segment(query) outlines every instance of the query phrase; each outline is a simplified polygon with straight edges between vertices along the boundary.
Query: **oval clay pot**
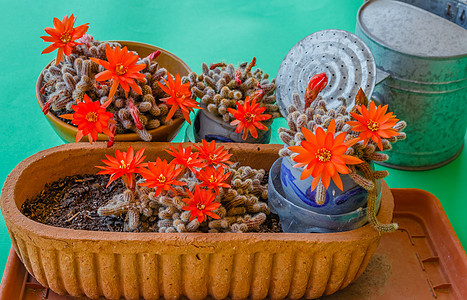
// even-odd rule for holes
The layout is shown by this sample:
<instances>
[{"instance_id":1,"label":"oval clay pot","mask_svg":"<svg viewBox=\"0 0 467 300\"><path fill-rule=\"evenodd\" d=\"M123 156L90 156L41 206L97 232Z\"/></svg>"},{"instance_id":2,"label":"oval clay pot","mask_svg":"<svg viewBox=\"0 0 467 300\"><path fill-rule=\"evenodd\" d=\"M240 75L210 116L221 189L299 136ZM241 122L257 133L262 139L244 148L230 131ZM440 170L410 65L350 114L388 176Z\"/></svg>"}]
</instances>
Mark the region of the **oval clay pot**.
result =
<instances>
[{"instance_id":1,"label":"oval clay pot","mask_svg":"<svg viewBox=\"0 0 467 300\"><path fill-rule=\"evenodd\" d=\"M203 299L208 296L215 299L272 298L309 299L331 294L345 287L359 277L365 269L380 240L380 235L370 224L348 232L300 234L276 233L138 233L85 231L53 227L36 222L24 216L19 209L24 201L41 192L45 185L66 176L77 174L96 173L95 165L99 165L105 154L113 154L115 149L125 151L131 144L135 150L145 147L148 157L170 158L164 150L168 148L168 143L137 143L116 143L113 149L107 149L103 143L92 145L81 143L66 144L42 151L24 160L10 173L4 185L0 198L1 209L15 250L29 272L43 285L62 295L85 296L95 299L102 296L111 299L157 299L161 297L173 299L185 296L191 299ZM277 157L282 145L223 144L233 155L231 160L256 168L269 169ZM383 183L383 192L378 218L382 223L391 222L394 204L393 197L387 185Z\"/></svg>"},{"instance_id":2,"label":"oval clay pot","mask_svg":"<svg viewBox=\"0 0 467 300\"><path fill-rule=\"evenodd\" d=\"M157 57L157 61L161 67L165 68L172 74L180 74L180 76L188 75L191 71L187 64L178 57L171 53L161 48L144 43L128 41L117 41L123 46L127 46L128 49L132 51L136 51L140 57L145 57L155 51L160 50L161 54ZM61 120L50 111L45 117L60 138L66 142L75 142L75 138L77 133L77 127L68 124ZM183 125L185 119L174 119L172 125L163 125L157 128L148 131L153 137L152 141L157 141L162 142L172 140L177 134L180 129ZM127 133L125 134L116 134L114 141L119 142L140 141L141 139L137 133ZM42 71L36 83L36 98L41 110L42 110L44 105L41 99L40 88L41 90L43 78ZM103 134L99 134L97 141L107 141L108 137ZM82 139L81 142L86 142L88 139ZM52 63L51 61L44 69L48 67Z\"/></svg>"},{"instance_id":3,"label":"oval clay pot","mask_svg":"<svg viewBox=\"0 0 467 300\"><path fill-rule=\"evenodd\" d=\"M213 114L204 110L198 110L194 122L193 131L196 142L201 142L203 139L209 142L213 140L217 142L227 143L225 142L240 143L268 144L271 137L271 129L272 119L261 122L269 129L267 130L257 130L258 136L256 139L249 132L245 141L242 137L243 133L236 133L236 126L232 126Z\"/></svg>"}]
</instances>

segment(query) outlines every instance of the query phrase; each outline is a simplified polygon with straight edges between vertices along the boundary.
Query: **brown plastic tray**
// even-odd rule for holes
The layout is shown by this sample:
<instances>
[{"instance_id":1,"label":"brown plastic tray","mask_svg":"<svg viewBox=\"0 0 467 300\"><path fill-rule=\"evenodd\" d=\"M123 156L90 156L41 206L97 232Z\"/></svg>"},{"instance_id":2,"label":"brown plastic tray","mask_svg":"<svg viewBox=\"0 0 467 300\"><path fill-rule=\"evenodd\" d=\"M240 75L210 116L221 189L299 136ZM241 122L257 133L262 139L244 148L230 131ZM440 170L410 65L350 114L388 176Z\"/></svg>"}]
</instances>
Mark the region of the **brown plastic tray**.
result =
<instances>
[{"instance_id":1,"label":"brown plastic tray","mask_svg":"<svg viewBox=\"0 0 467 300\"><path fill-rule=\"evenodd\" d=\"M391 189L395 199L394 220L399 224L400 228L397 232L383 236L380 244L366 270L358 280L345 289L322 299L467 299L467 256L458 239L438 199L433 195L425 191L416 189ZM39 284L26 270L12 248L10 253L0 287L0 300L23 300L48 299L52 300L67 299L78 299L73 297L60 296Z\"/></svg>"}]
</instances>

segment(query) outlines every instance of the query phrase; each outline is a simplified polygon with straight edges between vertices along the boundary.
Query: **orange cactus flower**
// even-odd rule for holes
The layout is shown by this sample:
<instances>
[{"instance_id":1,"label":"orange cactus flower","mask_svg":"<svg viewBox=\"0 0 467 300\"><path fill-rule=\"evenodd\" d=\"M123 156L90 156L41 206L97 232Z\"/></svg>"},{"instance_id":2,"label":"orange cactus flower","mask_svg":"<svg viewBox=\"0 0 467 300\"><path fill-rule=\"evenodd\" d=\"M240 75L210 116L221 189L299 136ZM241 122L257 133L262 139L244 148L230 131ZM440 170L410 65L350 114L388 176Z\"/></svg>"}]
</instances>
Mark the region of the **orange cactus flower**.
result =
<instances>
[{"instance_id":1,"label":"orange cactus flower","mask_svg":"<svg viewBox=\"0 0 467 300\"><path fill-rule=\"evenodd\" d=\"M192 152L190 146L183 148L180 143L178 147L178 152L174 147L170 146L171 151L163 149L168 153L174 157L173 162L184 167L189 168L193 172L197 171L193 168L202 168L206 166L203 159L198 158L199 154L198 152Z\"/></svg>"},{"instance_id":2,"label":"orange cactus flower","mask_svg":"<svg viewBox=\"0 0 467 300\"><path fill-rule=\"evenodd\" d=\"M260 103L256 103L256 99L254 97L250 105L249 97L247 96L244 103L244 106L237 102L237 110L228 107L228 111L237 119L233 121L229 124L233 126L237 125L236 130L237 134L243 131L242 139L246 140L249 131L253 137L257 138L258 136L256 128L260 130L267 130L269 129L260 122L271 118L271 115L267 114L262 114L266 109L266 107L260 107Z\"/></svg>"},{"instance_id":3,"label":"orange cactus flower","mask_svg":"<svg viewBox=\"0 0 467 300\"><path fill-rule=\"evenodd\" d=\"M181 208L184 210L190 211L190 217L189 222L197 218L200 224L207 219L206 215L216 219L221 219L218 215L212 212L214 210L220 207L221 203L217 202L213 202L216 196L215 194L209 191L196 186L194 194L193 194L188 190L186 190L188 198L181 199L188 205Z\"/></svg>"},{"instance_id":4,"label":"orange cactus flower","mask_svg":"<svg viewBox=\"0 0 467 300\"><path fill-rule=\"evenodd\" d=\"M199 186L205 186L209 189L213 189L219 195L219 187L229 188L232 186L225 182L230 176L231 172L224 174L225 170L223 167L215 168L210 166L206 168L201 170L196 174L196 178L203 182Z\"/></svg>"},{"instance_id":5,"label":"orange cactus flower","mask_svg":"<svg viewBox=\"0 0 467 300\"><path fill-rule=\"evenodd\" d=\"M304 96L305 106L306 110L317 97L320 92L325 88L328 82L328 78L324 72L323 73L317 74L312 77L309 82L306 89Z\"/></svg>"},{"instance_id":6,"label":"orange cactus flower","mask_svg":"<svg viewBox=\"0 0 467 300\"><path fill-rule=\"evenodd\" d=\"M46 42L51 42L52 44L47 47L43 50L41 54L49 53L57 49L58 49L56 61L56 66L61 62L63 58L63 53L67 56L71 55L72 48L76 45L81 45L81 43L74 42L85 34L88 29L89 23L84 24L77 27L73 28L76 18L73 14L69 17L66 15L61 22L58 18L54 18L53 21L54 28L48 27L44 29L46 33L51 36L40 36Z\"/></svg>"},{"instance_id":7,"label":"orange cactus flower","mask_svg":"<svg viewBox=\"0 0 467 300\"><path fill-rule=\"evenodd\" d=\"M148 163L148 169L143 169L140 173L146 181L144 183L140 183L141 186L147 186L151 188L156 188L155 196L159 196L163 190L170 190L175 193L176 192L172 185L183 186L187 183L175 180L182 170L181 168L176 168L176 164L172 161L169 165L166 160L162 160L158 157L156 160L156 163Z\"/></svg>"},{"instance_id":8,"label":"orange cactus flower","mask_svg":"<svg viewBox=\"0 0 467 300\"><path fill-rule=\"evenodd\" d=\"M85 93L84 98L84 102L79 102L71 107L75 112L72 114L59 115L63 118L72 120L72 124L77 125L78 127L78 131L76 137L76 142L80 141L82 137L87 135L90 143L97 140L98 133L103 133L112 138L114 137L114 133L109 128L109 124L115 124L116 122L112 119L113 115L105 109L111 103L108 101L102 105L97 101L93 102Z\"/></svg>"},{"instance_id":9,"label":"orange cactus flower","mask_svg":"<svg viewBox=\"0 0 467 300\"><path fill-rule=\"evenodd\" d=\"M96 166L96 167L104 170L97 173L98 174L104 174L111 175L107 186L120 177L122 178L127 188L132 190L136 187L135 180L135 173L140 173L147 164L142 162L147 157L143 155L145 149L143 148L139 150L134 154L134 149L130 146L127 151L122 153L118 150L115 151L115 157L106 154L107 160L103 160L101 161L108 166Z\"/></svg>"},{"instance_id":10,"label":"orange cactus flower","mask_svg":"<svg viewBox=\"0 0 467 300\"><path fill-rule=\"evenodd\" d=\"M209 144L204 140L202 140L202 145L194 147L199 151L199 158L204 159L207 165L219 165L228 166L225 164L233 164L233 162L228 161L232 155L227 150L223 150L224 146L216 148L215 141L211 141Z\"/></svg>"},{"instance_id":11,"label":"orange cactus flower","mask_svg":"<svg viewBox=\"0 0 467 300\"><path fill-rule=\"evenodd\" d=\"M112 79L113 81L108 98L112 99L119 85L121 85L127 98L131 87L137 94L142 95L142 90L135 81L144 81L145 75L138 72L146 67L146 64L136 64L140 56L134 54L125 47L121 50L120 47L111 48L107 43L105 47L107 61L91 57L90 59L96 63L104 67L106 70L97 74L95 77L95 81L106 81Z\"/></svg>"},{"instance_id":12,"label":"orange cactus flower","mask_svg":"<svg viewBox=\"0 0 467 300\"><path fill-rule=\"evenodd\" d=\"M381 138L389 138L400 134L393 128L399 120L395 118L392 112L386 113L388 105L381 107L381 105L376 106L374 102L371 102L368 109L364 105L356 107L361 114L353 113L350 114L358 121L348 121L347 124L351 125L353 131L360 132L359 139L363 140L366 147L370 139L374 141L378 146L378 147L382 152L383 148Z\"/></svg>"},{"instance_id":13,"label":"orange cactus flower","mask_svg":"<svg viewBox=\"0 0 467 300\"><path fill-rule=\"evenodd\" d=\"M165 98L159 99L172 107L167 116L167 122L171 119L178 108L180 108L186 121L191 124L189 113L194 111L194 108L199 109L203 109L199 105L199 103L191 98L190 83L188 82L184 84L181 83L181 79L179 74L177 74L174 81L171 74L167 72L167 82L164 78L165 86L159 82L157 83L163 91L170 96Z\"/></svg>"},{"instance_id":14,"label":"orange cactus flower","mask_svg":"<svg viewBox=\"0 0 467 300\"><path fill-rule=\"evenodd\" d=\"M359 164L364 162L353 156L345 155L346 150L358 141L358 139L354 139L344 142L347 135L344 131L335 137L335 122L334 119L330 122L326 133L321 127L315 127L315 134L306 128L302 126L302 132L306 140L301 142L301 146L291 146L288 149L299 154L292 159L298 163L293 167L302 167L306 166L301 175L302 180L307 178L311 175L313 178L311 189L313 192L320 180L327 189L329 186L331 178L338 188L343 189L343 185L341 180L339 174L348 174L350 171L345 164Z\"/></svg>"}]
</instances>

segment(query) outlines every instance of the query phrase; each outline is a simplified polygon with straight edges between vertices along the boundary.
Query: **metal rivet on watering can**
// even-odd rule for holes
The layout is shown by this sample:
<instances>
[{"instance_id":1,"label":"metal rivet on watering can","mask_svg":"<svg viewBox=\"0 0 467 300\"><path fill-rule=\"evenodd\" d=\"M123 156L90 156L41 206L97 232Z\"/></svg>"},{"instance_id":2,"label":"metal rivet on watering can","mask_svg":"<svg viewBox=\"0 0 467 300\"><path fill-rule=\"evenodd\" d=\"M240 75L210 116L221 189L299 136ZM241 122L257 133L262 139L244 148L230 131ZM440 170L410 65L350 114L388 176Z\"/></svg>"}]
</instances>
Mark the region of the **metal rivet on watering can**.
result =
<instances>
[{"instance_id":1,"label":"metal rivet on watering can","mask_svg":"<svg viewBox=\"0 0 467 300\"><path fill-rule=\"evenodd\" d=\"M361 87L368 97L372 94L376 80L376 68L374 59L368 47L358 36L346 31L333 29L316 32L306 37L293 46L282 61L276 77L276 96L279 109L283 116L287 116L287 109L292 103L292 93L298 93L303 98L306 87L311 77L315 74L325 72L328 78L328 84L320 94L328 103L328 108L337 108L344 103L338 98L344 98L349 111L353 107L355 95Z\"/></svg>"},{"instance_id":2,"label":"metal rivet on watering can","mask_svg":"<svg viewBox=\"0 0 467 300\"><path fill-rule=\"evenodd\" d=\"M390 77L376 86L373 96L378 102L389 105L389 109L395 113L397 117L406 121L408 125L406 129L407 139L403 142L394 144L387 165L403 169L421 170L435 168L452 161L461 151L467 126L467 30L445 19L418 7L397 1L381 0L372 0L362 5L358 13L356 32L370 48L374 56L378 68L390 74ZM458 14L462 6L451 6L451 14ZM459 1L435 1L438 3L456 3Z\"/></svg>"}]
</instances>

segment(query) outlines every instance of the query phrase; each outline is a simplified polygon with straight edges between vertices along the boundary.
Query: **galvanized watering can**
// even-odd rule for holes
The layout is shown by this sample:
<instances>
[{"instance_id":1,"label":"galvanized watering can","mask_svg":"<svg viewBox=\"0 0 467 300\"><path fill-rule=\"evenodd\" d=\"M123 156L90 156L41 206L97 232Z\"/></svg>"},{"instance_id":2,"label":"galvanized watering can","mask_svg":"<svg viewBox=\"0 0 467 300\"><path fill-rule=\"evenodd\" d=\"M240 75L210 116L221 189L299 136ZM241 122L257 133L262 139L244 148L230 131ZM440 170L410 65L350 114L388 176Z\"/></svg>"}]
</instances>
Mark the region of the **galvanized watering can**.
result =
<instances>
[{"instance_id":1,"label":"galvanized watering can","mask_svg":"<svg viewBox=\"0 0 467 300\"><path fill-rule=\"evenodd\" d=\"M372 0L363 4L358 13L356 33L370 47L380 74L389 73L378 77L373 95L374 99L384 104L389 104L389 109L401 119L407 120L407 140L395 144L390 154L390 159L386 164L393 167L412 170L432 169L443 165L455 159L462 149L467 125L467 34L465 18L467 4L456 1L427 0L421 1L403 1L427 8L432 8L433 12L459 24L457 25L425 10L400 1Z\"/></svg>"},{"instance_id":2,"label":"galvanized watering can","mask_svg":"<svg viewBox=\"0 0 467 300\"><path fill-rule=\"evenodd\" d=\"M461 152L467 125L467 30L453 23L419 8L399 1L373 0L366 3L360 8L357 19L356 35L345 31L332 29L316 32L304 38L291 48L282 62L276 77L277 90L276 95L278 105L283 116L287 116L287 107L292 104L292 93L297 92L303 97L306 85L313 74L325 72L329 79L328 85L321 94L331 108L336 108L345 102L349 110L353 105L353 98L361 86L366 95L383 104L389 104L389 109L408 124L406 129L407 139L402 142L394 144L390 154L390 160L384 164L397 168L413 170L432 169L450 162ZM450 1L450 14L456 13L458 24L463 23L462 3L455 5ZM413 1L427 5L425 1ZM442 0L431 0L436 4Z\"/></svg>"}]
</instances>

